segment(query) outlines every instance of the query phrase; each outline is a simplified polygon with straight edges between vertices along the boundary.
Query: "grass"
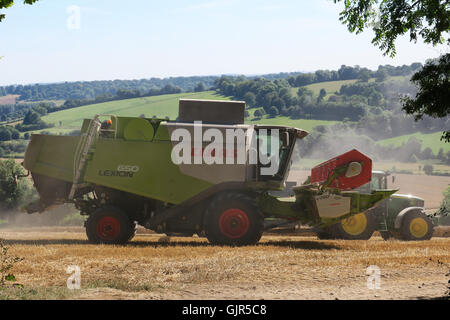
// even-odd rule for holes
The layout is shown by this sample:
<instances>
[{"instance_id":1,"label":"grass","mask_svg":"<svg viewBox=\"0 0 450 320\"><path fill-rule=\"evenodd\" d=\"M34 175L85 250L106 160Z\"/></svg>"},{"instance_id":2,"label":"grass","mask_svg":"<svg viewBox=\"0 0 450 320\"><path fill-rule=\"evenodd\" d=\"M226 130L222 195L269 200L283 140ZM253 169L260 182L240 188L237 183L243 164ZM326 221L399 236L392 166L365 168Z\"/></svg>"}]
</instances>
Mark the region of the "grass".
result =
<instances>
[{"instance_id":1,"label":"grass","mask_svg":"<svg viewBox=\"0 0 450 320\"><path fill-rule=\"evenodd\" d=\"M438 132L426 134L424 134L417 132L413 134L404 135L379 141L376 143L385 146L392 145L397 147L401 145L402 143L406 143L411 137L415 137L422 142L422 150L428 147L430 147L435 155L438 154L440 148L443 148L444 154L450 151L450 143L446 143L440 140L441 136L442 136L442 132Z\"/></svg>"},{"instance_id":2,"label":"grass","mask_svg":"<svg viewBox=\"0 0 450 320\"><path fill-rule=\"evenodd\" d=\"M14 270L17 280L27 288L59 288L62 299L66 298L64 289L68 275L65 271L68 265L78 265L81 270L81 291L77 293L77 297L103 298L111 293L116 300L121 297L136 298L142 297L130 293L138 293L150 298L188 299L259 298L293 299L300 298L312 299L322 291L351 295L356 290L364 290L366 282L366 269L370 264L379 266L383 274L383 285L394 288L403 283L434 283L445 280L446 268L438 265L437 261L450 265L449 239L439 238L424 242L382 241L378 236L368 241L319 241L312 237L280 236L265 235L259 245L237 248L211 246L203 238L172 238L168 241L160 242L161 236L152 234L139 234L130 244L122 246L88 245L84 233L73 232L40 232L36 229L19 231L0 231L0 237L5 238L13 253L26 259L16 265ZM405 290L398 290L396 294L406 295ZM372 294L366 289L363 294Z\"/></svg>"},{"instance_id":3,"label":"grass","mask_svg":"<svg viewBox=\"0 0 450 320\"><path fill-rule=\"evenodd\" d=\"M80 129L83 119L88 118L92 118L97 114L114 114L120 116L139 116L143 114L147 117L156 116L162 118L167 116L174 121L178 115L178 100L182 98L201 99L228 100L230 99L210 91L198 93L187 93L157 96L131 99L114 101L103 103L84 106L52 113L42 118L46 122L56 124L53 128L41 130L39 131L48 131L54 133L66 133L72 130L76 130ZM60 120L62 124L60 127Z\"/></svg>"},{"instance_id":4,"label":"grass","mask_svg":"<svg viewBox=\"0 0 450 320\"><path fill-rule=\"evenodd\" d=\"M354 78L353 80L349 80L329 81L311 84L305 87L313 92L315 96L319 95L321 89L325 89L327 93L326 99L331 95L333 95L336 91L339 92L342 86L356 83L358 80ZM391 81L395 82L402 81L408 77L402 76L395 76L387 78L387 82ZM296 96L298 91L299 87L295 87L291 89L293 95ZM368 82L375 82L375 78L371 78Z\"/></svg>"},{"instance_id":5,"label":"grass","mask_svg":"<svg viewBox=\"0 0 450 320\"><path fill-rule=\"evenodd\" d=\"M78 292L62 287L32 287L28 288L0 288L0 300L58 300L67 299L72 297Z\"/></svg>"}]
</instances>

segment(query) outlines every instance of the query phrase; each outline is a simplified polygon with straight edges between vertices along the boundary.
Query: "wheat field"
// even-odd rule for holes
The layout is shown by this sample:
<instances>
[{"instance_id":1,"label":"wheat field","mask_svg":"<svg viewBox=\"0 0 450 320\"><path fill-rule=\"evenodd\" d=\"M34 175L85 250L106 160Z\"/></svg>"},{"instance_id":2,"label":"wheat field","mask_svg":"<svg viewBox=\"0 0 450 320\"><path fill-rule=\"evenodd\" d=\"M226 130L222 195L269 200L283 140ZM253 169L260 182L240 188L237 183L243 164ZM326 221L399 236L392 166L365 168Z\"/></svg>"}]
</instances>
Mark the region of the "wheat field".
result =
<instances>
[{"instance_id":1,"label":"wheat field","mask_svg":"<svg viewBox=\"0 0 450 320\"><path fill-rule=\"evenodd\" d=\"M0 234L13 255L24 258L13 269L17 282L23 285L28 293L22 296L10 290L0 290L0 298L7 298L46 299L408 299L448 297L447 285L450 275L450 238L436 238L423 242L384 241L377 236L368 241L318 240L314 237L273 235L265 235L258 245L238 248L211 246L202 238L171 238L158 234L140 233L126 246L88 245L83 228L70 228L39 228L0 230ZM81 290L66 290L67 266L78 265L81 272ZM367 285L369 276L366 272L369 266L376 266L380 271L380 289L369 289Z\"/></svg>"}]
</instances>

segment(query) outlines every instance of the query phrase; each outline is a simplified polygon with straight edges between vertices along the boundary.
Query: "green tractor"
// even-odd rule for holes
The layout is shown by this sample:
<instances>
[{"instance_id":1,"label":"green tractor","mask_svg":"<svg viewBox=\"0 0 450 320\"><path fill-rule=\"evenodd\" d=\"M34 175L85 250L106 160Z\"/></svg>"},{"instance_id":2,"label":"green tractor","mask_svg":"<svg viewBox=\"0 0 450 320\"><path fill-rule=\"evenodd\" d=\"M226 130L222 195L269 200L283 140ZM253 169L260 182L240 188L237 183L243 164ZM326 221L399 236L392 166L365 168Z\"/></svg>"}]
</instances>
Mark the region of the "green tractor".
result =
<instances>
[{"instance_id":1,"label":"green tractor","mask_svg":"<svg viewBox=\"0 0 450 320\"><path fill-rule=\"evenodd\" d=\"M380 203L374 208L342 220L336 224L317 230L318 237L322 239L331 239L366 240L370 238L375 231L378 231L384 240L395 238L402 240L428 240L432 237L434 229L433 219L424 212L424 199L414 196L395 193L391 196ZM372 181L354 190L363 193L369 193L375 190L386 189L389 173L381 171L372 171Z\"/></svg>"},{"instance_id":2,"label":"green tractor","mask_svg":"<svg viewBox=\"0 0 450 320\"><path fill-rule=\"evenodd\" d=\"M360 186L370 180L371 160L354 149L327 168L327 174L319 177L312 183L294 188L295 198L286 200L270 195L269 191L283 190L290 167L292 155L297 142L309 134L303 130L291 127L244 124L245 102L194 100L180 100L178 121L104 115L98 115L91 119L85 119L79 136L32 135L25 156L23 165L31 174L41 200L27 205L28 213L41 212L54 205L72 202L86 219L85 226L88 239L91 243L122 244L132 239L138 225L159 233L182 235L205 235L211 243L222 245L250 245L259 242L268 220L298 221L314 226L327 226L367 210L392 194L396 190L377 190L364 194L349 189Z\"/></svg>"}]
</instances>

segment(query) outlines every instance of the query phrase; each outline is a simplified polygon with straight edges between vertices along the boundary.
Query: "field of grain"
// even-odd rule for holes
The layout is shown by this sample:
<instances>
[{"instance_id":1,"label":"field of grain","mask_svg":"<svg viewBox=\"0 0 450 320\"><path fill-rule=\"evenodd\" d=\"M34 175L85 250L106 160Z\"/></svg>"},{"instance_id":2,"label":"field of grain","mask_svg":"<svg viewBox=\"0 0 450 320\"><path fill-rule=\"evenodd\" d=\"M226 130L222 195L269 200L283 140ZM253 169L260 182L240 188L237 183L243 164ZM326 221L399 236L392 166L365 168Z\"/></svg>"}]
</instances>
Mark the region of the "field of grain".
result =
<instances>
[{"instance_id":1,"label":"field of grain","mask_svg":"<svg viewBox=\"0 0 450 320\"><path fill-rule=\"evenodd\" d=\"M7 95L5 96L0 96L0 105L5 104L14 104L16 103L16 99L20 96L18 95Z\"/></svg>"},{"instance_id":2,"label":"field of grain","mask_svg":"<svg viewBox=\"0 0 450 320\"><path fill-rule=\"evenodd\" d=\"M5 239L11 254L24 258L13 270L18 282L24 285L25 298L80 299L408 299L441 298L447 296L450 265L450 238L437 238L424 242L384 241L377 236L368 241L321 241L311 237L278 236L266 235L258 245L238 248L210 246L204 238L174 238L153 234L138 234L132 242L123 246L89 245L81 228L51 229L32 229L0 230L0 237ZM78 265L81 272L81 290L66 290L67 266ZM369 277L366 270L370 266L376 266L380 272L380 288L376 289L367 285ZM0 291L0 298L14 298L14 289Z\"/></svg>"}]
</instances>

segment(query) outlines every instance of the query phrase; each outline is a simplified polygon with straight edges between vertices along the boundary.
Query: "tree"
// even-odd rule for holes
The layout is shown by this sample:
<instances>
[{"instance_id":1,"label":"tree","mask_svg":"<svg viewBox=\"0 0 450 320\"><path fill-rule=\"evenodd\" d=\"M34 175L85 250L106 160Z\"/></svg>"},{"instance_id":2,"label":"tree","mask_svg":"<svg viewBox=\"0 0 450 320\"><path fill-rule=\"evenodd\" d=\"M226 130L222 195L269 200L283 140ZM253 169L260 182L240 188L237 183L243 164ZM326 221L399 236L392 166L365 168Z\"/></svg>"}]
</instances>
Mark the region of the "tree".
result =
<instances>
[{"instance_id":1,"label":"tree","mask_svg":"<svg viewBox=\"0 0 450 320\"><path fill-rule=\"evenodd\" d=\"M206 87L204 83L202 82L200 82L195 86L194 91L197 92L201 92L206 91Z\"/></svg>"},{"instance_id":2,"label":"tree","mask_svg":"<svg viewBox=\"0 0 450 320\"><path fill-rule=\"evenodd\" d=\"M251 92L246 92L244 96L244 100L246 103L250 108L255 107L256 103L256 96L255 94Z\"/></svg>"},{"instance_id":3,"label":"tree","mask_svg":"<svg viewBox=\"0 0 450 320\"><path fill-rule=\"evenodd\" d=\"M344 9L340 14L340 21L347 26L349 31L358 34L362 32L367 28L372 28L375 34L372 43L380 48L384 55L396 56L395 42L398 37L408 33L411 41L416 42L419 37L426 43L435 46L446 41L450 45L450 9L448 0L363 0L334 0L335 3L344 1ZM414 115L416 121L427 115L434 117L446 117L449 113L450 105L449 101L450 53L447 53L434 63L428 63L422 70L413 75L412 81L418 86L418 93L415 98L406 98L403 102L405 112ZM441 138L450 143L450 131L446 131ZM440 104L443 100L447 103Z\"/></svg>"},{"instance_id":4,"label":"tree","mask_svg":"<svg viewBox=\"0 0 450 320\"><path fill-rule=\"evenodd\" d=\"M386 80L388 76L387 71L379 68L376 72L375 74L376 82L382 82Z\"/></svg>"},{"instance_id":5,"label":"tree","mask_svg":"<svg viewBox=\"0 0 450 320\"><path fill-rule=\"evenodd\" d=\"M317 101L318 103L321 102L326 95L327 94L325 89L323 88L322 88L319 93L319 95Z\"/></svg>"},{"instance_id":6,"label":"tree","mask_svg":"<svg viewBox=\"0 0 450 320\"><path fill-rule=\"evenodd\" d=\"M436 118L442 118L447 117L450 113L450 54L446 54L437 61L436 60L427 62L422 70L414 74L411 80L413 82L418 86L418 92L415 98L405 97L402 99L404 103L403 109L409 114L413 115L416 121L422 119L426 115ZM450 131L445 131L440 139L450 143Z\"/></svg>"},{"instance_id":7,"label":"tree","mask_svg":"<svg viewBox=\"0 0 450 320\"><path fill-rule=\"evenodd\" d=\"M366 70L362 71L364 72L361 72L358 78L361 81L359 82L363 82L365 83L369 82L370 78L370 72Z\"/></svg>"},{"instance_id":8,"label":"tree","mask_svg":"<svg viewBox=\"0 0 450 320\"><path fill-rule=\"evenodd\" d=\"M26 114L23 121L23 124L26 125L36 124L39 123L41 119L40 118L39 114L33 110L29 110Z\"/></svg>"},{"instance_id":9,"label":"tree","mask_svg":"<svg viewBox=\"0 0 450 320\"><path fill-rule=\"evenodd\" d=\"M14 3L14 0L0 0L0 9L3 9L11 7ZM38 1L39 0L24 0L24 4L28 4L30 5ZM0 22L5 18L5 14L0 14Z\"/></svg>"},{"instance_id":10,"label":"tree","mask_svg":"<svg viewBox=\"0 0 450 320\"><path fill-rule=\"evenodd\" d=\"M424 165L423 170L426 173L424 174L430 175L432 174L434 169L432 165L426 164L428 165Z\"/></svg>"},{"instance_id":11,"label":"tree","mask_svg":"<svg viewBox=\"0 0 450 320\"><path fill-rule=\"evenodd\" d=\"M0 160L0 207L7 209L14 209L21 205L25 199L31 195L31 188L28 179L21 179L17 180L16 176L25 174L21 165L10 159L4 161ZM1 212L5 213L3 209Z\"/></svg>"},{"instance_id":12,"label":"tree","mask_svg":"<svg viewBox=\"0 0 450 320\"><path fill-rule=\"evenodd\" d=\"M279 109L278 111L277 107L273 106L269 109L269 112L268 112L271 117L277 117L275 116L279 115Z\"/></svg>"}]
</instances>

